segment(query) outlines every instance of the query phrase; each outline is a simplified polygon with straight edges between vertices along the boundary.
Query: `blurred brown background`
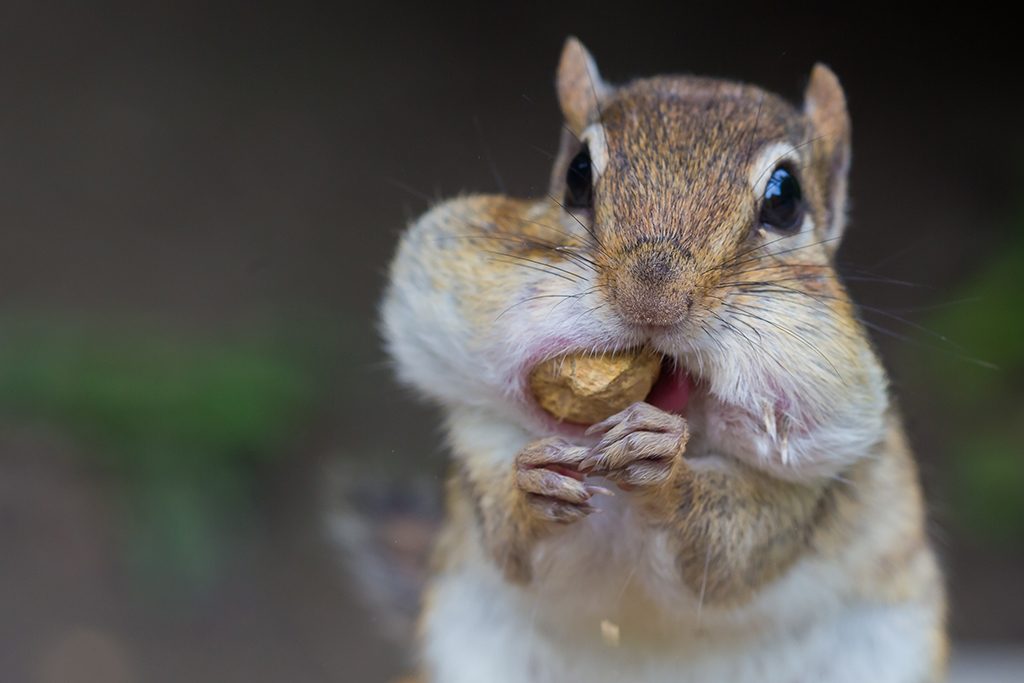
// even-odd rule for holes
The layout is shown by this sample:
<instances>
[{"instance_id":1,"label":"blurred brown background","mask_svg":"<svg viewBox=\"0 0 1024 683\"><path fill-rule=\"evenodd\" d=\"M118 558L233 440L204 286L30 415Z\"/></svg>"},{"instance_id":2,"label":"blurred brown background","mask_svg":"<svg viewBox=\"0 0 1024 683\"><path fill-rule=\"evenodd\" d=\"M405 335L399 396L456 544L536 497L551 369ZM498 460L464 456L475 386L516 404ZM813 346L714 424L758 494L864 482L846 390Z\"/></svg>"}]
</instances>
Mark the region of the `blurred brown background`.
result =
<instances>
[{"instance_id":1,"label":"blurred brown background","mask_svg":"<svg viewBox=\"0 0 1024 683\"><path fill-rule=\"evenodd\" d=\"M1015 41L1002 17L897 17L857 6L832 15L767 4L638 6L630 3L515 4L492 10L473 4L67 3L0 3L0 681L381 681L401 670L403 659L359 602L328 540L325 509L364 475L425 482L434 490L444 466L432 413L393 384L378 347L374 313L397 232L432 199L467 190L541 193L560 124L551 84L561 42L568 33L580 35L612 82L659 72L693 72L752 81L796 100L815 60L830 63L845 84L854 123L853 215L840 259L888 363L919 452L941 553L951 573L953 631L965 652L1014 651L1024 642L1024 459L1024 324L1020 274L1024 268L1022 87L1009 65Z\"/></svg>"}]
</instances>

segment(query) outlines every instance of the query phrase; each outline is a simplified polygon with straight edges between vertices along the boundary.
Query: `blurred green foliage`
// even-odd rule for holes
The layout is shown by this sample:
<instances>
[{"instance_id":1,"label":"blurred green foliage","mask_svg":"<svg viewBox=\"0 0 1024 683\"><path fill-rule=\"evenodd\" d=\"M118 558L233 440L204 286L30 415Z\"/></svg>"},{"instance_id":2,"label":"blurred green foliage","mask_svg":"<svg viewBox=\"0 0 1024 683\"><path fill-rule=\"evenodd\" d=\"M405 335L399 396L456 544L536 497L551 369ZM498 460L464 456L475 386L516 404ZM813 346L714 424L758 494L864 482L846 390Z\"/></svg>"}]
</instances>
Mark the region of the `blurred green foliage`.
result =
<instances>
[{"instance_id":1,"label":"blurred green foliage","mask_svg":"<svg viewBox=\"0 0 1024 683\"><path fill-rule=\"evenodd\" d=\"M109 338L80 332L48 335L42 338L8 337L0 348L0 400L6 409L51 418L87 436L117 443L145 441L176 444L194 451L212 451L225 457L245 451L264 452L279 440L311 391L309 376L294 360L274 349L238 345L224 346L199 342L173 342L160 338ZM137 459L122 453L108 453L126 467L140 465ZM181 454L174 459L197 457Z\"/></svg>"},{"instance_id":2,"label":"blurred green foliage","mask_svg":"<svg viewBox=\"0 0 1024 683\"><path fill-rule=\"evenodd\" d=\"M952 502L956 519L974 538L994 543L1024 543L1024 294L1024 239L1018 238L1015 244L1005 245L976 277L951 296L966 301L932 316L925 326L958 345L944 347L945 353L916 354L913 362L922 384L934 392L941 413L931 416L948 440L948 459L943 465L949 487L945 497ZM1024 222L1021 218L1015 234L1024 236ZM987 368L975 360L996 366Z\"/></svg>"},{"instance_id":3,"label":"blurred green foliage","mask_svg":"<svg viewBox=\"0 0 1024 683\"><path fill-rule=\"evenodd\" d=\"M119 483L116 493L127 535L125 546L134 576L162 580L173 578L200 585L215 572L233 523L250 510L259 464L286 454L288 442L308 418L319 387L317 354L299 345L282 344L263 334L254 341L230 342L50 324L7 324L0 350L0 409L7 416L52 424L85 445L83 452Z\"/></svg>"}]
</instances>

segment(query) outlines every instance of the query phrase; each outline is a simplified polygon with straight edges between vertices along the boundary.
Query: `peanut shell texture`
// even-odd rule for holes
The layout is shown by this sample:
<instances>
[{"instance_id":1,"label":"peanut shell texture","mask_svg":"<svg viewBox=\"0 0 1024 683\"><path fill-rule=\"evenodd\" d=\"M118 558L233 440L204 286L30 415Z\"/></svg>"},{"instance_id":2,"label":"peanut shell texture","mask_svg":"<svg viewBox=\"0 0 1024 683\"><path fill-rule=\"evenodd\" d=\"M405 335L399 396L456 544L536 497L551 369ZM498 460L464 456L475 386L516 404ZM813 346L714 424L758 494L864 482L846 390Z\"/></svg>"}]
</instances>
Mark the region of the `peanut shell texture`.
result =
<instances>
[{"instance_id":1,"label":"peanut shell texture","mask_svg":"<svg viewBox=\"0 0 1024 683\"><path fill-rule=\"evenodd\" d=\"M540 406L560 421L584 424L593 424L613 415L635 402L643 400L650 392L660 373L661 357L647 348L632 351L597 355L581 354L555 357L536 366L530 376L530 387Z\"/></svg>"}]
</instances>

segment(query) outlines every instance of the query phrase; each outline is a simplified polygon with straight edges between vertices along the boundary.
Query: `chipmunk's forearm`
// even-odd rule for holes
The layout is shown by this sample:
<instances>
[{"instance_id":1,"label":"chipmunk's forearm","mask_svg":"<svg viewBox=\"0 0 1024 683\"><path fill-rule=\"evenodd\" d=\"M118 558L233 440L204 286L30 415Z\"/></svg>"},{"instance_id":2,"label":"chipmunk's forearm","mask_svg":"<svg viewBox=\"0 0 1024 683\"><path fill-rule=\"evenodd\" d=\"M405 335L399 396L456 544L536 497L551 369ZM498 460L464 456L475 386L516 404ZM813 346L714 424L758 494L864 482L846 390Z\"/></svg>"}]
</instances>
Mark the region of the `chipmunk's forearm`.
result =
<instances>
[{"instance_id":1,"label":"chipmunk's forearm","mask_svg":"<svg viewBox=\"0 0 1024 683\"><path fill-rule=\"evenodd\" d=\"M779 576L805 552L815 528L828 514L828 503L839 483L836 479L807 484L783 481L739 463L730 463L720 468L695 468L688 465L678 478L673 492L675 507L665 522L676 545L679 569L686 585L707 603L736 604L750 598L761 586Z\"/></svg>"},{"instance_id":2,"label":"chipmunk's forearm","mask_svg":"<svg viewBox=\"0 0 1024 683\"><path fill-rule=\"evenodd\" d=\"M528 581L531 575L529 558L531 549L539 532L538 525L527 513L524 501L520 500L514 488L514 476L511 468L498 471L492 468L474 467L471 461L459 464L452 487L458 495L470 502L474 514L473 522L479 527L480 539L487 553L511 581L522 582Z\"/></svg>"},{"instance_id":3,"label":"chipmunk's forearm","mask_svg":"<svg viewBox=\"0 0 1024 683\"><path fill-rule=\"evenodd\" d=\"M603 488L585 485L583 475L573 472L589 450L558 438L548 438L530 442L517 453L511 463L486 457L461 457L453 484L457 494L470 502L484 548L510 581L527 583L532 577L531 557L536 543L561 527L582 519L595 510L589 499Z\"/></svg>"}]
</instances>

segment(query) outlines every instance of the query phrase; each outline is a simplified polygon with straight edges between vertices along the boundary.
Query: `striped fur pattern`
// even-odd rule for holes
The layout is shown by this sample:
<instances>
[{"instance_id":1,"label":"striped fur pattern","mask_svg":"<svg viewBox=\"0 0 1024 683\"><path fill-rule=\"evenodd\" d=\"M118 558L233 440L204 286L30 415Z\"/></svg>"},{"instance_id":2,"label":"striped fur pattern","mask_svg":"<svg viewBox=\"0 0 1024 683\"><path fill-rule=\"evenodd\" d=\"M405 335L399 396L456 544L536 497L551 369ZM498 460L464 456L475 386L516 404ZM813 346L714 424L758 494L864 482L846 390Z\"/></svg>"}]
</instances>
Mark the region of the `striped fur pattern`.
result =
<instances>
[{"instance_id":1,"label":"striped fur pattern","mask_svg":"<svg viewBox=\"0 0 1024 683\"><path fill-rule=\"evenodd\" d=\"M548 198L523 200L500 196L464 196L436 206L406 230L391 269L382 318L387 345L401 379L444 408L454 466L448 489L448 518L438 544L420 628L423 677L431 682L700 681L888 681L904 683L941 680L946 663L943 581L927 539L917 473L879 361L833 265L844 224L850 136L843 92L831 70L815 66L802 110L752 86L696 77L656 77L614 87L604 82L582 44L568 40L556 81L566 124ZM683 416L639 403L591 430L556 422L540 410L527 392L526 377L537 362L569 351L600 352L644 344L686 370L695 385ZM757 222L766 177L782 163L799 176L806 204L802 224L791 234L775 234ZM562 203L566 164L586 143L594 160L594 207L573 210Z\"/></svg>"}]
</instances>

